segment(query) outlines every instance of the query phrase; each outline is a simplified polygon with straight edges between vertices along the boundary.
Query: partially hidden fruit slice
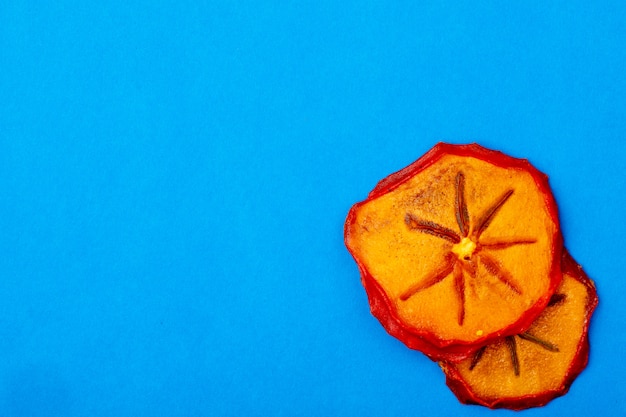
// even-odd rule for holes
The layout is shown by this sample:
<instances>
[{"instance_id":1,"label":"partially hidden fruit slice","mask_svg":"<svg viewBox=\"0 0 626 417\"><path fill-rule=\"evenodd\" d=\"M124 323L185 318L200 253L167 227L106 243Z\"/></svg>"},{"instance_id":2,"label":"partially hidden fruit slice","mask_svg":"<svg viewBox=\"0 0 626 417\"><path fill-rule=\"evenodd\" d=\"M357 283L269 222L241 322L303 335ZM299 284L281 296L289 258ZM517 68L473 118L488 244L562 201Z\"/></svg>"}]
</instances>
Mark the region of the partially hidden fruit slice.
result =
<instances>
[{"instance_id":1,"label":"partially hidden fruit slice","mask_svg":"<svg viewBox=\"0 0 626 417\"><path fill-rule=\"evenodd\" d=\"M492 408L508 408L517 410L544 405L555 397L565 394L574 380L587 365L589 348L588 337L589 321L598 301L594 285L568 253L563 255L563 280L545 310L527 331L516 336L509 336L477 351L473 357L459 363L443 362L439 363L446 375L446 383L462 403L483 405Z\"/></svg>"},{"instance_id":2,"label":"partially hidden fruit slice","mask_svg":"<svg viewBox=\"0 0 626 417\"><path fill-rule=\"evenodd\" d=\"M421 350L432 358L460 359L494 338L517 333L528 327L548 303L561 278L560 262L562 242L556 205L550 191L546 177L525 160L513 158L477 145L452 145L440 143L416 162L380 182L365 201L355 204L349 212L345 226L345 243L358 264L373 314L379 319L388 332L412 348Z\"/></svg>"}]
</instances>

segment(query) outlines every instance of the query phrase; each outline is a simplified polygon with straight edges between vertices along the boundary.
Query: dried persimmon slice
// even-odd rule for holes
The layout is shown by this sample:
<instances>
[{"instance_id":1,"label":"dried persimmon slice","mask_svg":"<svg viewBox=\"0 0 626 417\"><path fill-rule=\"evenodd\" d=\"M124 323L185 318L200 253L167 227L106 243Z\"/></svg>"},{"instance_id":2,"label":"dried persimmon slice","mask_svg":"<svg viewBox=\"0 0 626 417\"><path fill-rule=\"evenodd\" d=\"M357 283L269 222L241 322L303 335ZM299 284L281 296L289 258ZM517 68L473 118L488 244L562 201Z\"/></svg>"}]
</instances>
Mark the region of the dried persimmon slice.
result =
<instances>
[{"instance_id":1,"label":"dried persimmon slice","mask_svg":"<svg viewBox=\"0 0 626 417\"><path fill-rule=\"evenodd\" d=\"M388 331L410 347L420 349L433 358L467 354L490 339L519 332L528 327L547 304L561 278L560 259L562 242L556 206L545 176L525 160L513 158L477 145L450 145L441 143L408 167L380 182L365 201L355 204L349 212L345 226L345 243L359 266L363 283L368 293L372 312Z\"/></svg>"},{"instance_id":2,"label":"dried persimmon slice","mask_svg":"<svg viewBox=\"0 0 626 417\"><path fill-rule=\"evenodd\" d=\"M563 280L544 311L527 331L515 336L510 336L479 349L473 356L459 363L444 362L440 364L446 375L446 383L463 403L479 404L492 408L522 409L544 405L555 397L565 394L574 380L587 364L589 347L588 338L588 328L591 316L598 301L594 285L568 253L563 255Z\"/></svg>"}]
</instances>

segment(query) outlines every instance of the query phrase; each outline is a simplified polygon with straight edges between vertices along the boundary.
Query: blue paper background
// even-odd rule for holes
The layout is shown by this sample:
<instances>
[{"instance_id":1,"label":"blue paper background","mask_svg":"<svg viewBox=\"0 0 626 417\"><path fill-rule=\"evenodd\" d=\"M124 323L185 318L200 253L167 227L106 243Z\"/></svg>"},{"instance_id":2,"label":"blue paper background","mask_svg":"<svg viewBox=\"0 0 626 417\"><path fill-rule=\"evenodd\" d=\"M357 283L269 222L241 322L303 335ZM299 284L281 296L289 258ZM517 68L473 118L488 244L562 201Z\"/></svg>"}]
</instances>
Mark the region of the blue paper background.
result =
<instances>
[{"instance_id":1,"label":"blue paper background","mask_svg":"<svg viewBox=\"0 0 626 417\"><path fill-rule=\"evenodd\" d=\"M624 253L626 190L623 171L626 164L626 6L621 1L481 2L317 1L313 2L181 1L40 2L15 0L0 5L0 416L396 415L501 415L513 413L460 405L445 385L438 366L387 335L370 313L355 265L343 244L343 222L350 205L364 198L378 180L414 161L437 142L477 143L528 159L549 176L559 205L566 246L597 283L601 300L591 328L592 355L589 366L566 396L525 416L624 415L625 411Z\"/></svg>"}]
</instances>

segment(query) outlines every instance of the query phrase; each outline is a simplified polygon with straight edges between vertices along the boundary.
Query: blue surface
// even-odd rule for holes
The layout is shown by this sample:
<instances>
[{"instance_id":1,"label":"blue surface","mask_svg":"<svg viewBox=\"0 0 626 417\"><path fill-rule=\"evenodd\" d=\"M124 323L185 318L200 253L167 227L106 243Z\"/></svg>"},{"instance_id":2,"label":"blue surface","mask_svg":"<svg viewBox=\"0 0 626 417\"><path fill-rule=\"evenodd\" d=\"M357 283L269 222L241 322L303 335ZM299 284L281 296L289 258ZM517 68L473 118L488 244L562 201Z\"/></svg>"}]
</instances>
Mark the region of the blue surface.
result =
<instances>
[{"instance_id":1,"label":"blue surface","mask_svg":"<svg viewBox=\"0 0 626 417\"><path fill-rule=\"evenodd\" d=\"M387 335L370 313L355 265L342 243L342 227L349 206L365 197L378 180L412 162L440 140L456 143L474 142L528 159L550 177L559 205L566 246L597 283L601 300L591 328L591 363L566 396L527 416L625 415L623 354L626 282L623 272L626 142L626 6L620 1L597 3L580 1L488 3L445 1L430 6L404 2L210 2L188 1L34 2L15 0L0 5L0 416L399 415L513 415L509 412L460 405L448 390L438 366Z\"/></svg>"}]
</instances>

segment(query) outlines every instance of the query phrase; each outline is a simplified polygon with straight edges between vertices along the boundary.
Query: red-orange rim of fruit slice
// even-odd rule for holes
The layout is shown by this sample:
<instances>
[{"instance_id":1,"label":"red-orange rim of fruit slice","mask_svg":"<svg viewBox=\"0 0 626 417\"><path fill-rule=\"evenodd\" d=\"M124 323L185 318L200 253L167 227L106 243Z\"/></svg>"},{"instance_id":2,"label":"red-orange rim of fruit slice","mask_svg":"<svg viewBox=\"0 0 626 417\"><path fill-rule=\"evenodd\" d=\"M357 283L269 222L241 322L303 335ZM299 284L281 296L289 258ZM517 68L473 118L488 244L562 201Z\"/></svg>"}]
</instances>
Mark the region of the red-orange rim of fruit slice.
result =
<instances>
[{"instance_id":1,"label":"red-orange rim of fruit slice","mask_svg":"<svg viewBox=\"0 0 626 417\"><path fill-rule=\"evenodd\" d=\"M368 295L372 312L380 321L389 333L402 341L409 347L420 350L433 358L458 358L466 356L489 340L503 335L516 334L528 327L547 304L561 278L560 263L562 240L559 227L557 207L549 188L547 177L532 166L527 160L514 158L476 145L453 145L440 143L413 164L381 181L363 202L355 204L348 214L344 234L347 247L357 262L363 283ZM465 313L467 297L459 291L466 291L468 284L460 276L471 272L473 259L465 264L462 273L456 255L460 258L466 249L462 244L469 243L471 252L477 247L508 248L507 242L498 242L492 238L489 243L473 239L489 227L499 210L504 211L508 201L516 201L517 207L530 197L514 193L513 189L490 190L471 182L471 173L437 171L444 158L454 164L464 158L472 161L468 170L478 172L485 166L498 174L501 182L509 175L523 177L535 191L535 205L543 206L541 214L551 226L545 232L543 256L547 257L545 263L547 268L542 275L546 281L540 289L532 288L535 292L530 305L523 305L523 311L510 322L495 325L486 331L470 329L462 329L464 324L471 321ZM405 286L402 290L384 288L387 284L370 260L363 249L365 239L359 234L366 234L368 214L363 214L365 206L384 200L389 195L403 193L413 180L428 171L440 176L431 178L434 185L438 182L453 184L444 192L456 194L455 215L446 215L457 220L443 225L423 218L427 216L405 208L407 202L397 197L388 207L401 205L406 213L402 219L394 219L397 229L403 227L410 232L416 231L412 239L433 239L426 243L418 242L422 248L444 242L446 253L443 268L434 276L428 278L428 284L392 283ZM439 328L416 325L401 315L398 306L403 302L412 301L415 295L426 289L441 287L444 281L453 281L460 300L454 308L457 325L452 331L439 333ZM478 266L504 289L499 289L519 296L524 290L523 285L510 278L511 274L503 272L499 260L484 253ZM475 203L482 215L469 214L465 200ZM489 204L483 204L476 195L480 191L489 193ZM511 243L520 246L536 241L523 238ZM451 199L444 193L431 192L435 199ZM462 337L454 337L455 328L460 328ZM408 311L421 308L415 301ZM391 251L389 257L400 253ZM528 217L528 213L521 213L521 217ZM385 244L374 242L381 248ZM476 312L479 308L470 306ZM459 231L452 230L458 225Z\"/></svg>"}]
</instances>

